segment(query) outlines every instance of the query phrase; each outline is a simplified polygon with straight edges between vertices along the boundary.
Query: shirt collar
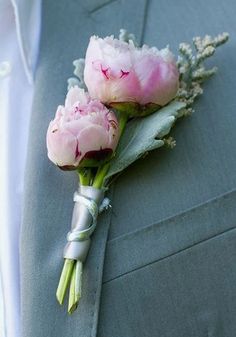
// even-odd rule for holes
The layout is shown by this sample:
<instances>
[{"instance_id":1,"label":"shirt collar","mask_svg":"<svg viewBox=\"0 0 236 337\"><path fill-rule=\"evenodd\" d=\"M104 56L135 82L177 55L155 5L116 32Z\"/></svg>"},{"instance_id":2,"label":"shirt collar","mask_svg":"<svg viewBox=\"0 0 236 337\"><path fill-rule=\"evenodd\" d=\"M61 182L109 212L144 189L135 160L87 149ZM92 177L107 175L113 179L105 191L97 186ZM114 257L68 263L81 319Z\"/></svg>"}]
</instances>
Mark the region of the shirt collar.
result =
<instances>
[{"instance_id":1,"label":"shirt collar","mask_svg":"<svg viewBox=\"0 0 236 337\"><path fill-rule=\"evenodd\" d=\"M11 0L12 5L14 10L16 25L16 29L19 46L23 64L25 69L26 75L30 83L34 82L33 81L34 75L38 52L40 32L41 20L41 0L34 1L30 0Z\"/></svg>"}]
</instances>

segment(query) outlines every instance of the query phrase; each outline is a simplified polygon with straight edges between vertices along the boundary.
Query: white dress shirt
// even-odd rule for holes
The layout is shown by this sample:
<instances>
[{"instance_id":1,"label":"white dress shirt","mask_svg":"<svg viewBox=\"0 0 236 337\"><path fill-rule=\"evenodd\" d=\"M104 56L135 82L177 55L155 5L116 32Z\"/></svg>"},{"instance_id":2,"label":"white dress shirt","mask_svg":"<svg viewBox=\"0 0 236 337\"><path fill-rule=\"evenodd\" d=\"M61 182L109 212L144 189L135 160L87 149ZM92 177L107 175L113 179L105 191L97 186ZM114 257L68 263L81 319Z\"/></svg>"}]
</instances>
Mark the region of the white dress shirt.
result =
<instances>
[{"instance_id":1,"label":"white dress shirt","mask_svg":"<svg viewBox=\"0 0 236 337\"><path fill-rule=\"evenodd\" d=\"M0 114L1 118L0 129L0 160L1 164L0 187L1 220L0 233L0 337L20 337L20 284L19 261L19 237L23 188L23 183L30 115L33 93L33 80L39 44L41 1L21 0L0 0Z\"/></svg>"}]
</instances>

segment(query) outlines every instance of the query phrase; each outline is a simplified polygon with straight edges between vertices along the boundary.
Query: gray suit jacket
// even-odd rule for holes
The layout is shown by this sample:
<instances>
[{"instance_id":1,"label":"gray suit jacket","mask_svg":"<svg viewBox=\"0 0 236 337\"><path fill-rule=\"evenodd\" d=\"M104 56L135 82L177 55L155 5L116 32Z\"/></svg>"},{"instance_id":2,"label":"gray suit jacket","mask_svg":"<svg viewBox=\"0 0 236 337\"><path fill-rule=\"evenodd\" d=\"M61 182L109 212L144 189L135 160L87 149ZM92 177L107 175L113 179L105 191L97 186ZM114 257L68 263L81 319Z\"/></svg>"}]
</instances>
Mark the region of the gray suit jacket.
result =
<instances>
[{"instance_id":1,"label":"gray suit jacket","mask_svg":"<svg viewBox=\"0 0 236 337\"><path fill-rule=\"evenodd\" d=\"M235 95L236 79L235 37L236 25L234 0L188 0L87 0L44 0L42 13L42 33L30 132L25 189L24 214L21 236L21 264L22 320L23 337L194 337L234 337L236 333L236 269L235 265L236 245L235 215L236 189L236 131ZM78 310L70 317L66 312L66 307L59 307L56 301L55 293L62 265L62 251L69 226L73 205L72 196L77 184L76 174L59 171L47 158L45 136L48 124L53 117L58 104L63 103L67 85L66 80L73 72L72 61L84 55L91 34L103 36L117 33L122 27L135 34L140 42L163 47L168 43L176 53L179 42L190 41L193 36L218 33L224 31L231 33L231 41L208 63L219 65L219 72L205 87L205 93L195 106L196 111L191 117L180 121L172 132L177 141L177 147L172 151L163 148L134 164L119 178L110 192L113 206L112 212L103 215L99 222L84 272L84 283L83 296Z\"/></svg>"}]
</instances>

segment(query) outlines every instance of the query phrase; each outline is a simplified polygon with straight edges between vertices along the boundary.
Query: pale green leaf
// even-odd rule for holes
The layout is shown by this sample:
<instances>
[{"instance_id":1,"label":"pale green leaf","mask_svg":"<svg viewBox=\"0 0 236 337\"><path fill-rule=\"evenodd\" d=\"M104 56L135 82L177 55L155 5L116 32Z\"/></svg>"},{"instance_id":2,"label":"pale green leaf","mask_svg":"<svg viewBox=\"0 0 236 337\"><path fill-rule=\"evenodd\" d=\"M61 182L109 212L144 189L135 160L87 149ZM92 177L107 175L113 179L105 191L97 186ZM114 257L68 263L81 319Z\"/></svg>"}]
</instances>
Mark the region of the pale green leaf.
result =
<instances>
[{"instance_id":1,"label":"pale green leaf","mask_svg":"<svg viewBox=\"0 0 236 337\"><path fill-rule=\"evenodd\" d=\"M168 134L176 119L180 110L185 107L185 103L174 101L169 104L169 105L146 117L142 118L136 118L128 123L122 136L116 151L116 155L112 161L110 168L105 178L105 182L112 176L122 171L131 164L148 152L164 145L164 142L161 138Z\"/></svg>"}]
</instances>

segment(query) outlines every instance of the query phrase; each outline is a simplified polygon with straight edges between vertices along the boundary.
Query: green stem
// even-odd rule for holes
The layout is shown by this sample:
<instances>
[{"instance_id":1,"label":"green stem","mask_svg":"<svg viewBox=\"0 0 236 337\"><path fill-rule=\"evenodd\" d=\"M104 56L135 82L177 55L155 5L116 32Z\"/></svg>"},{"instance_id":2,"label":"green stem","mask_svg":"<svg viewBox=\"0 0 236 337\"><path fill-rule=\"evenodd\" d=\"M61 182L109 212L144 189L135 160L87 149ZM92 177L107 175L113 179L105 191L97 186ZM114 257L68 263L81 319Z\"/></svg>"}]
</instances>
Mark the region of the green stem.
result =
<instances>
[{"instance_id":1,"label":"green stem","mask_svg":"<svg viewBox=\"0 0 236 337\"><path fill-rule=\"evenodd\" d=\"M79 176L80 184L86 186L90 185L91 175L91 169L87 168L79 168L77 171L77 172Z\"/></svg>"},{"instance_id":2,"label":"green stem","mask_svg":"<svg viewBox=\"0 0 236 337\"><path fill-rule=\"evenodd\" d=\"M78 305L78 303L81 297L82 289L82 276L83 264L82 262L78 260L76 263L76 271L75 288L75 300Z\"/></svg>"},{"instance_id":3,"label":"green stem","mask_svg":"<svg viewBox=\"0 0 236 337\"><path fill-rule=\"evenodd\" d=\"M75 261L70 259L65 259L63 268L58 286L57 290L56 295L58 302L62 305L64 300L67 289L70 282L73 269Z\"/></svg>"},{"instance_id":4,"label":"green stem","mask_svg":"<svg viewBox=\"0 0 236 337\"><path fill-rule=\"evenodd\" d=\"M79 301L81 297L82 281L82 270L83 266L82 262L78 260L75 264L73 268L73 271L71 279L69 296L68 313L71 314L75 311L78 305Z\"/></svg>"},{"instance_id":5,"label":"green stem","mask_svg":"<svg viewBox=\"0 0 236 337\"><path fill-rule=\"evenodd\" d=\"M109 169L110 165L110 163L107 163L102 166L100 167L99 168L96 175L94 179L93 186L93 187L98 189L102 188L103 184L104 177L105 177Z\"/></svg>"},{"instance_id":6,"label":"green stem","mask_svg":"<svg viewBox=\"0 0 236 337\"><path fill-rule=\"evenodd\" d=\"M111 162L109 162L100 167L99 168L96 175L92 186L96 188L100 189L103 187L104 179L106 175L109 170ZM128 120L127 114L123 113L121 115L120 113L119 123L120 133L120 138L122 135Z\"/></svg>"},{"instance_id":7,"label":"green stem","mask_svg":"<svg viewBox=\"0 0 236 337\"><path fill-rule=\"evenodd\" d=\"M120 136L121 137L123 133L128 120L128 116L124 113L123 112L120 116L119 120Z\"/></svg>"},{"instance_id":8,"label":"green stem","mask_svg":"<svg viewBox=\"0 0 236 337\"><path fill-rule=\"evenodd\" d=\"M76 311L77 304L76 306L75 295L75 284L76 268L76 263L73 267L73 270L70 285L69 298L68 309L68 313L71 314L72 314L75 309Z\"/></svg>"}]
</instances>

